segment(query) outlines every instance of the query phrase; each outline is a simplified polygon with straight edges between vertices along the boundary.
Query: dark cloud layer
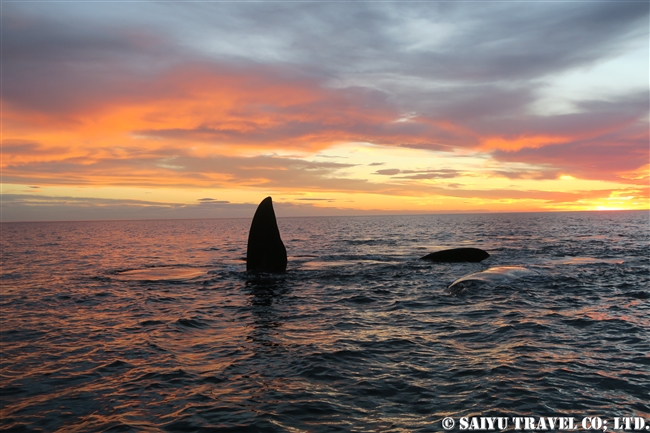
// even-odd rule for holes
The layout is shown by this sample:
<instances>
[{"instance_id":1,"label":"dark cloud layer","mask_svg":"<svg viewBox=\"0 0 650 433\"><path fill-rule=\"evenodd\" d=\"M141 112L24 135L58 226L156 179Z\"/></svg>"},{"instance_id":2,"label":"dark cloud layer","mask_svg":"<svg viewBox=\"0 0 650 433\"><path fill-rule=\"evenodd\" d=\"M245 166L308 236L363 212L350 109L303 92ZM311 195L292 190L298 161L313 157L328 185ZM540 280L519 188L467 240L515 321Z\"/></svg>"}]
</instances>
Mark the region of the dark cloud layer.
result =
<instances>
[{"instance_id":1,"label":"dark cloud layer","mask_svg":"<svg viewBox=\"0 0 650 433\"><path fill-rule=\"evenodd\" d=\"M647 24L649 5L645 2L604 2L530 3L522 4L504 2L462 3L423 2L419 3L313 3L298 4L259 3L255 4L198 4L193 14L199 21L218 28L214 36L239 34L245 28L248 41L263 41L272 35L279 59L289 62L299 61L315 69L337 74L342 72L396 74L430 78L434 76L454 81L485 82L520 80L558 72L577 65L589 64L617 51L630 35Z\"/></svg>"},{"instance_id":2,"label":"dark cloud layer","mask_svg":"<svg viewBox=\"0 0 650 433\"><path fill-rule=\"evenodd\" d=\"M151 202L142 200L106 199L88 197L42 196L14 194L2 194L2 222L23 221L63 221L125 219L169 219L192 218L252 218L257 207L258 203L235 203L221 202L192 204ZM370 215L378 211L362 211L341 207L316 207L308 203L295 204L274 200L274 207L278 217L293 216L363 215Z\"/></svg>"},{"instance_id":3,"label":"dark cloud layer","mask_svg":"<svg viewBox=\"0 0 650 433\"><path fill-rule=\"evenodd\" d=\"M62 3L27 8L15 3L4 5L3 52L5 78L11 83L5 96L13 101L38 105L72 103L79 97L91 98L96 92L127 95L148 82L165 68L204 60L222 65L251 64L284 65L320 82L334 84L342 77L360 77L373 89L381 88L393 103L430 112L436 107L445 114L471 118L491 108L492 112L515 110L530 101L536 86L529 81L584 66L617 56L632 36L647 34L648 2L510 3L499 2L465 3L257 3L244 4L228 3L106 4L85 5L79 13L79 6ZM63 99L50 94L55 88L69 91L70 97ZM422 84L438 82L454 87L423 88ZM126 17L138 12L140 19L118 20L115 11ZM109 7L114 19L101 19ZM194 37L202 43L191 46L187 39Z\"/></svg>"}]
</instances>

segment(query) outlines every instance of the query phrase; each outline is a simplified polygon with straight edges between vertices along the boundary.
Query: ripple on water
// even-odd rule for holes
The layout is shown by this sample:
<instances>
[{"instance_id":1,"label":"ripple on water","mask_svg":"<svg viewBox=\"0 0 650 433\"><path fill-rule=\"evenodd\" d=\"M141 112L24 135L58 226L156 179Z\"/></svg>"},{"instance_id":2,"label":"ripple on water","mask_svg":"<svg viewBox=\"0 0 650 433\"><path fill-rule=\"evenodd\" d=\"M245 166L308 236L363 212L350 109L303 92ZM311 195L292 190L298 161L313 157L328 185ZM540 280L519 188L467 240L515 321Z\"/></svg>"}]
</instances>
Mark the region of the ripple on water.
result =
<instances>
[{"instance_id":1,"label":"ripple on water","mask_svg":"<svg viewBox=\"0 0 650 433\"><path fill-rule=\"evenodd\" d=\"M154 267L150 268L128 270L118 272L110 277L124 281L184 281L193 279L198 277L203 276L207 273L205 269L200 269L184 267Z\"/></svg>"},{"instance_id":2,"label":"ripple on water","mask_svg":"<svg viewBox=\"0 0 650 433\"><path fill-rule=\"evenodd\" d=\"M648 222L646 214L453 215L362 218L278 219L293 264L285 275L249 275L243 261L249 220L162 221L41 224L10 227L1 238L5 263L0 321L2 343L0 429L11 431L439 431L442 417L481 414L578 416L586 412L612 416L649 416L647 371L650 364ZM424 250L447 245L478 245L495 253L486 264L431 264L417 260ZM489 280L503 276L493 269L512 269L515 265L535 272L493 282L478 280L482 288L462 297L448 296L447 285L471 274Z\"/></svg>"}]
</instances>

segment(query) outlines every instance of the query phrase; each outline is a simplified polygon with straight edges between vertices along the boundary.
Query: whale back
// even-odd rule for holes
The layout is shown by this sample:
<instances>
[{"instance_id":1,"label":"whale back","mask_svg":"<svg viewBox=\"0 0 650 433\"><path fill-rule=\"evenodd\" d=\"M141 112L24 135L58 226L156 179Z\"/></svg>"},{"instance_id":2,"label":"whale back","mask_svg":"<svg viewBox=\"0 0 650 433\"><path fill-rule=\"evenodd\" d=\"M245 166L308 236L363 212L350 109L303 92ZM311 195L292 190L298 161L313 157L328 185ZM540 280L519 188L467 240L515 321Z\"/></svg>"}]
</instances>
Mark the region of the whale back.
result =
<instances>
[{"instance_id":1,"label":"whale back","mask_svg":"<svg viewBox=\"0 0 650 433\"><path fill-rule=\"evenodd\" d=\"M444 250L431 253L421 258L421 259L435 262L479 262L491 256L486 251L476 248L456 248L452 249Z\"/></svg>"},{"instance_id":2,"label":"whale back","mask_svg":"<svg viewBox=\"0 0 650 433\"><path fill-rule=\"evenodd\" d=\"M276 217L274 211L271 197L267 197L259 204L252 221L249 233L247 249L247 271L256 272L260 272L281 273L286 271L287 261L287 256L286 249L282 241L278 227Z\"/></svg>"}]
</instances>

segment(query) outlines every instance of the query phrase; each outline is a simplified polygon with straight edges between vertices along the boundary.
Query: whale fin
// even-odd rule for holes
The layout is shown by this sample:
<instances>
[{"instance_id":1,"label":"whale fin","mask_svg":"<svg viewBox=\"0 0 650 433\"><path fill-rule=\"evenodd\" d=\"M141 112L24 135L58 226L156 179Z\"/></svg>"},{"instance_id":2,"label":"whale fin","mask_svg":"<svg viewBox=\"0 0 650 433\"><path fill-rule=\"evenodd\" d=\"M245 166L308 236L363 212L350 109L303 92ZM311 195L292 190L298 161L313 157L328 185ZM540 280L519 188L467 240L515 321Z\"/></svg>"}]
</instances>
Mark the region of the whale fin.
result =
<instances>
[{"instance_id":1,"label":"whale fin","mask_svg":"<svg viewBox=\"0 0 650 433\"><path fill-rule=\"evenodd\" d=\"M436 262L479 262L491 256L486 251L476 248L456 248L452 249L444 250L431 253L421 258L421 260L426 260Z\"/></svg>"},{"instance_id":2,"label":"whale fin","mask_svg":"<svg viewBox=\"0 0 650 433\"><path fill-rule=\"evenodd\" d=\"M247 271L260 272L281 273L286 271L287 261L287 256L286 249L282 241L277 224L271 197L267 197L259 204L252 221L249 233L247 249Z\"/></svg>"}]
</instances>

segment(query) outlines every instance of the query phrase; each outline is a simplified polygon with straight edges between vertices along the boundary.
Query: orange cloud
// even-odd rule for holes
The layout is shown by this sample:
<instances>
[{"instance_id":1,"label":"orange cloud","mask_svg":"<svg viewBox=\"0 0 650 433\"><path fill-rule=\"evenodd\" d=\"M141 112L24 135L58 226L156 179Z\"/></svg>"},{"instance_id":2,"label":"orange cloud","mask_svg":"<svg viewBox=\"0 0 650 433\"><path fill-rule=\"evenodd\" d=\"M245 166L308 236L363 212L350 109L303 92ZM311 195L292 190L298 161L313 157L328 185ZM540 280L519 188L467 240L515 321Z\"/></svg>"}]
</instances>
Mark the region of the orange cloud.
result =
<instances>
[{"instance_id":1,"label":"orange cloud","mask_svg":"<svg viewBox=\"0 0 650 433\"><path fill-rule=\"evenodd\" d=\"M572 141L574 137L566 137L542 135L531 136L522 136L513 138L503 137L486 137L481 140L481 148L488 150L496 150L494 149L510 151L517 150L524 148L539 148L550 144L565 143Z\"/></svg>"},{"instance_id":2,"label":"orange cloud","mask_svg":"<svg viewBox=\"0 0 650 433\"><path fill-rule=\"evenodd\" d=\"M503 188L468 189L427 184L418 181L477 176L464 170L426 169L416 171L389 167L376 173L399 176L376 182L346 176L343 170L351 165L343 163L321 164L295 158L275 158L258 156L283 151L300 154L313 153L339 143L360 142L448 151L459 149L481 151L502 163L527 163L529 170L494 169L484 176L500 176L515 179L555 179L559 173L590 179L606 179L638 184L644 178L640 167L647 163L647 134L639 126L637 111L606 120L600 111L595 120L583 115L543 119L531 117L527 123L514 124L511 118L497 117L488 125L485 119L460 116L462 105L447 113L426 113L403 117L401 106L383 92L363 87L329 88L324 78L286 67L189 62L183 65L155 71L148 79L128 74L115 79L103 90L100 85L104 79L100 74L91 93L83 94L84 88L77 89L68 104L64 93L49 93L48 104L20 103L10 97L5 106L3 154L3 175L6 182L49 185L100 185L205 188L271 188L275 190L381 194L408 197L450 197L514 207L517 202L543 207L607 198L613 190L555 192L540 190L515 191ZM436 166L433 158L427 164Z\"/></svg>"}]
</instances>

